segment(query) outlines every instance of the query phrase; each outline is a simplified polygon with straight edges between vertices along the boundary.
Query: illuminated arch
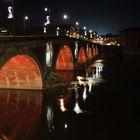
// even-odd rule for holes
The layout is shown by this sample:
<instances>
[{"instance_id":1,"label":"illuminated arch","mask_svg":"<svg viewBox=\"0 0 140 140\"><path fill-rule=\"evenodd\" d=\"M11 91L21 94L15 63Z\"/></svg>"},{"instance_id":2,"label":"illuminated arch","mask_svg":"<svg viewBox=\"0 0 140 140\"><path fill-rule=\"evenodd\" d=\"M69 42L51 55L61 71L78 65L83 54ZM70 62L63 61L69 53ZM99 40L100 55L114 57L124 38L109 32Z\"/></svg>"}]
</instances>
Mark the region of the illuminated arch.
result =
<instances>
[{"instance_id":1,"label":"illuminated arch","mask_svg":"<svg viewBox=\"0 0 140 140\"><path fill-rule=\"evenodd\" d=\"M93 57L97 56L96 55L96 48L94 48L93 51Z\"/></svg>"},{"instance_id":2,"label":"illuminated arch","mask_svg":"<svg viewBox=\"0 0 140 140\"><path fill-rule=\"evenodd\" d=\"M93 55L92 48L89 48L88 51L88 58L91 59L93 58Z\"/></svg>"},{"instance_id":3,"label":"illuminated arch","mask_svg":"<svg viewBox=\"0 0 140 140\"><path fill-rule=\"evenodd\" d=\"M8 60L3 66L0 70L0 88L18 89L42 89L43 85L40 71L38 66L34 60L29 56L25 55L17 55Z\"/></svg>"},{"instance_id":4,"label":"illuminated arch","mask_svg":"<svg viewBox=\"0 0 140 140\"><path fill-rule=\"evenodd\" d=\"M99 48L95 47L93 49L93 57L98 55L99 54L98 49Z\"/></svg>"},{"instance_id":5,"label":"illuminated arch","mask_svg":"<svg viewBox=\"0 0 140 140\"><path fill-rule=\"evenodd\" d=\"M69 47L70 46L64 45L63 49L62 47L58 55L58 57L56 63L56 70L74 70L74 65L73 56L71 51Z\"/></svg>"},{"instance_id":6,"label":"illuminated arch","mask_svg":"<svg viewBox=\"0 0 140 140\"><path fill-rule=\"evenodd\" d=\"M78 62L81 63L86 63L86 55L85 50L82 46L79 51L78 58Z\"/></svg>"}]
</instances>

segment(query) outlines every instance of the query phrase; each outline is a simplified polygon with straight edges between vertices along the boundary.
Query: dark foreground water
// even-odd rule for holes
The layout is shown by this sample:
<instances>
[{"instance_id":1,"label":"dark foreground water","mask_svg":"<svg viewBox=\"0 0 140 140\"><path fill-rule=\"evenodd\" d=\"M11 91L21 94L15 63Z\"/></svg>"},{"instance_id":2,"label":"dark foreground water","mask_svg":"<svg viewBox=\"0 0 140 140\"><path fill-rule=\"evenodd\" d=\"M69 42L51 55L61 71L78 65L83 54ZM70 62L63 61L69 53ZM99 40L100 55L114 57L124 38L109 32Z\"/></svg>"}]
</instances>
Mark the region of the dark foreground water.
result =
<instances>
[{"instance_id":1,"label":"dark foreground water","mask_svg":"<svg viewBox=\"0 0 140 140\"><path fill-rule=\"evenodd\" d=\"M0 90L0 140L82 140L117 140L140 139L139 133L140 133L140 71L140 58L128 57L117 60L115 59L105 60L101 60L94 61L92 65L86 68L85 72L82 68L78 71L72 72L57 72L61 75L68 78L68 80L72 81L68 88L60 88L55 90L45 91L4 90Z\"/></svg>"}]
</instances>

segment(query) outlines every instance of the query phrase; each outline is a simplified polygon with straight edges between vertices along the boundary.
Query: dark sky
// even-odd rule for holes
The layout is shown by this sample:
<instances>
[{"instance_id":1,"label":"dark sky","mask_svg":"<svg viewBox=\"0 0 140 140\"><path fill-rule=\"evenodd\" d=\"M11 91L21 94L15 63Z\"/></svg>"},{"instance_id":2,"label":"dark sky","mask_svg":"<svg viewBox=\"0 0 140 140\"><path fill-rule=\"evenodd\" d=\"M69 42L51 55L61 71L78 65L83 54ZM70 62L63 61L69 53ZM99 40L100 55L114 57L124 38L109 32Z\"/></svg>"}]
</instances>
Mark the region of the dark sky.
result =
<instances>
[{"instance_id":1,"label":"dark sky","mask_svg":"<svg viewBox=\"0 0 140 140\"><path fill-rule=\"evenodd\" d=\"M96 31L100 34L112 33L116 33L120 30L127 28L140 26L140 4L139 0L57 0L13 0L14 2L14 6L16 26L18 26L22 27L23 25L23 19L24 15L28 15L30 17L30 21L29 21L32 26L38 26L42 24L45 18L45 16L44 7L48 7L50 8L51 18L52 23L62 23L62 15L65 11L69 16L69 22L74 24L77 21L79 21L80 25ZM0 27L6 25L9 20L7 20L7 7L11 0L0 0Z\"/></svg>"}]
</instances>

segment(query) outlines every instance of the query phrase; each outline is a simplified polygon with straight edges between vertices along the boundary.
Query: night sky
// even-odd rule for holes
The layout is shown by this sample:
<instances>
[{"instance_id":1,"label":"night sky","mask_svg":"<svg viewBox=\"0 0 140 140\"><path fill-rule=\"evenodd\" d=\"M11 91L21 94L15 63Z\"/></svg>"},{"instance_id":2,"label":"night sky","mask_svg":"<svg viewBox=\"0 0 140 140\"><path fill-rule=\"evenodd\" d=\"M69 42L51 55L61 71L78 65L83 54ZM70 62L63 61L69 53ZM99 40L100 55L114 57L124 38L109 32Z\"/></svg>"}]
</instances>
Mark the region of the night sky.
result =
<instances>
[{"instance_id":1,"label":"night sky","mask_svg":"<svg viewBox=\"0 0 140 140\"><path fill-rule=\"evenodd\" d=\"M51 23L58 23L58 24L63 22L62 17L62 13L67 13L69 16L69 23L70 23L74 24L77 20L79 22L81 26L85 26L89 29L95 30L96 31L100 34L112 33L115 34L119 32L117 31L127 28L136 27L140 27L140 4L139 0L85 0L57 0L59 1L53 0L12 0L14 1L14 5L15 17L16 26L22 28L24 15L28 15L30 19L29 24L34 27L42 25L44 21L45 17L45 13L44 8L49 6L50 10L51 18ZM7 6L9 5L10 1L11 0L0 0L0 27L3 27L8 24L9 20L7 18Z\"/></svg>"}]
</instances>

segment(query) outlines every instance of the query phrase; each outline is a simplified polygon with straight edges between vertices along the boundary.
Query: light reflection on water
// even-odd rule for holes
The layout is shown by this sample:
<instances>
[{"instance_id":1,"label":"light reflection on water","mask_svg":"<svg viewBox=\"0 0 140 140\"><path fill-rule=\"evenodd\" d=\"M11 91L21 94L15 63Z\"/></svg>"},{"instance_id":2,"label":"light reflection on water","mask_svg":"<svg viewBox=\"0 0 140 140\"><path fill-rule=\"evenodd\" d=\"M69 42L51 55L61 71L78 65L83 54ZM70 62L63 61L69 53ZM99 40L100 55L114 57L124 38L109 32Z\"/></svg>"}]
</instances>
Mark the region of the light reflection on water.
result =
<instances>
[{"instance_id":1,"label":"light reflection on water","mask_svg":"<svg viewBox=\"0 0 140 140\"><path fill-rule=\"evenodd\" d=\"M111 65L104 65L105 62L102 60L98 60L88 67L85 67L86 71L82 70L74 72L57 72L62 76L70 80L70 84L68 88L63 88L54 90L42 91L26 91L4 90L0 90L0 140L56 140L60 139L67 140L74 140L95 138L96 139L112 139L112 136L117 136L117 139L121 139L125 138L126 134L128 135L127 128L127 121L129 120L128 115L124 113L131 105L131 108L136 107L131 104L133 96L128 97L124 96L124 93L130 94L128 93L134 90L133 86L125 88L122 85L121 87L123 76L129 75L132 79L131 73L130 64L120 65L119 61L119 67L113 67L117 65L117 63L112 62ZM122 76L121 80L113 83L108 84L108 80L114 80L117 76L117 80L120 78L118 74ZM126 81L129 83L133 83L129 80L128 82L129 77L128 76ZM135 98L133 104L139 103ZM134 67L134 63L130 61L131 63ZM126 60L125 63L129 63ZM136 76L133 78L136 80ZM120 137L123 135L125 137ZM121 71L119 71L120 67ZM114 70L112 73L112 69Z\"/></svg>"},{"instance_id":2,"label":"light reflection on water","mask_svg":"<svg viewBox=\"0 0 140 140\"><path fill-rule=\"evenodd\" d=\"M33 91L13 90L0 90L0 139L3 140L22 140L27 139L25 140L30 140L34 134L33 134L38 125L41 113L42 103L42 96L41 91L33 92Z\"/></svg>"},{"instance_id":3,"label":"light reflection on water","mask_svg":"<svg viewBox=\"0 0 140 140\"><path fill-rule=\"evenodd\" d=\"M75 81L71 81L69 88L61 91L57 90L57 94L53 93L53 96L50 94L55 91L47 91L44 94L43 91L13 90L0 90L0 113L1 111L0 120L0 140L23 140L40 139L42 133L40 128L40 124L43 126L46 131L44 139L49 138L49 133L51 134L58 131L67 133L66 132L70 125L69 118L67 115L69 112L73 112L74 115L83 113L87 111L81 107L81 103L84 103L89 93L92 93L92 87L96 84L102 81L101 73L103 69L103 65L99 64L103 62L95 62L89 69L88 67L85 76L81 75L74 77L74 72L63 72L58 71L59 75L60 75L67 79L71 80L75 79ZM62 117L59 125L63 125L63 130L57 130L58 125L57 121L60 116ZM42 117L41 113L46 114L44 118ZM41 124L43 122L39 119L44 119L43 124ZM33 134L38 130L37 134ZM64 119L63 121L63 117L67 117ZM65 114L61 114L61 112L64 113ZM58 118L56 119L56 115Z\"/></svg>"}]
</instances>

